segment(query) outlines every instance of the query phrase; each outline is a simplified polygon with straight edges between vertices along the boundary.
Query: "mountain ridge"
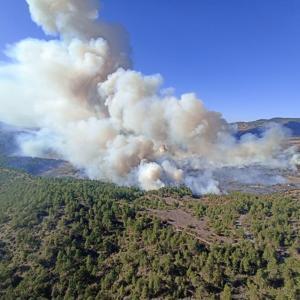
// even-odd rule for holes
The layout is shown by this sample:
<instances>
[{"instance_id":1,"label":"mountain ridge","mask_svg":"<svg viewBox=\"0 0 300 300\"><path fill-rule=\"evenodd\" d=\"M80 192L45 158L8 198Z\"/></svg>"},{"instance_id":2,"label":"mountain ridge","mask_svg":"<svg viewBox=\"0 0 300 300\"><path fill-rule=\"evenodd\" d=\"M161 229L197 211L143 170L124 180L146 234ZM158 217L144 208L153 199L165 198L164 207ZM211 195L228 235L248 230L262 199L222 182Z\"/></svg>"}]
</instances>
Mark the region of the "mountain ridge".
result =
<instances>
[{"instance_id":1,"label":"mountain ridge","mask_svg":"<svg viewBox=\"0 0 300 300\"><path fill-rule=\"evenodd\" d=\"M300 138L300 118L291 118L277 117L273 117L275 118L267 119L260 119L252 121L238 121L231 124L237 126L238 131L242 133L243 133L247 132L256 134L255 130L258 130L263 128L269 125L270 124L275 123L283 126L290 129L292 132L292 136L299 136Z\"/></svg>"}]
</instances>

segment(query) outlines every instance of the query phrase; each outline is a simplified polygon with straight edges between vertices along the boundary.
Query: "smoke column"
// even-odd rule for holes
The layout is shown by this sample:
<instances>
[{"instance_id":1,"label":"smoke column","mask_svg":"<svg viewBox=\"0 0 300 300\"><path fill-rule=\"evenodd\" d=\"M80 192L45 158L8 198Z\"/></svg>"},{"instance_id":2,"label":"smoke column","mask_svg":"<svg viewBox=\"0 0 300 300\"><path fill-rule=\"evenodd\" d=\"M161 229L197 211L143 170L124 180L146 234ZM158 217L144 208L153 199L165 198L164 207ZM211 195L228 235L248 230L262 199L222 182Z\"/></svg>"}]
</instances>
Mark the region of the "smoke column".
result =
<instances>
[{"instance_id":1,"label":"smoke column","mask_svg":"<svg viewBox=\"0 0 300 300\"><path fill-rule=\"evenodd\" d=\"M174 95L165 93L161 88L164 79L159 75L147 76L131 70L130 49L127 33L122 27L104 23L99 17L99 0L26 0L33 20L48 34L57 37L50 41L31 39L24 40L10 47L6 52L12 62L0 64L0 119L9 124L35 129L20 140L21 148L24 155L39 157L54 156L68 161L86 174L89 178L115 182L121 185L134 185L146 190L156 189L166 186L176 186L185 184L198 194L211 193L219 193L219 183L214 176L214 171L224 168L238 168L254 165L262 165L270 167L286 167L292 151L283 152L281 146L286 134L280 127L271 127L259 138L249 134L236 140L234 129L222 118L221 114L207 110L200 99L193 93L183 95L178 99Z\"/></svg>"}]
</instances>

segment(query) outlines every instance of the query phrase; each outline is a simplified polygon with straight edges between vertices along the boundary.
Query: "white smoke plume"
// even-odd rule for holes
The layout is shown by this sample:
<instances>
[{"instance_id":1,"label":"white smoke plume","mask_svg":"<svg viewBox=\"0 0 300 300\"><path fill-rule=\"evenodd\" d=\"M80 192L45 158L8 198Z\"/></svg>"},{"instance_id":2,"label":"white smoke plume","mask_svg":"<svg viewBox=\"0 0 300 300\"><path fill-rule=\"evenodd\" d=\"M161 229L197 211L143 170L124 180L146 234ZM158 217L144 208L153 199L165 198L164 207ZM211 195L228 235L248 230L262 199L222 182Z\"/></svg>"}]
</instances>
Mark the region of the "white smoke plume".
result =
<instances>
[{"instance_id":1,"label":"white smoke plume","mask_svg":"<svg viewBox=\"0 0 300 300\"><path fill-rule=\"evenodd\" d=\"M281 145L287 134L280 128L275 126L266 131L261 138L248 134L239 139L235 138L234 131L219 113L208 111L195 94L184 94L179 99L169 93L164 93L161 87L163 81L161 75L147 76L131 70L130 51L127 34L122 27L105 23L99 20L99 0L27 0L32 18L47 34L58 35L59 39L47 40L26 39L10 47L6 54L12 59L10 63L0 65L0 120L10 124L39 130L22 137L21 144L24 155L43 157L51 155L68 161L81 170L90 178L111 181L123 185L134 185L146 190L156 189L169 185L187 185L196 193L219 193L219 182L214 177L214 170L226 167L235 167L239 168L250 165L264 165L272 167L286 167L289 152L283 152Z\"/></svg>"}]
</instances>

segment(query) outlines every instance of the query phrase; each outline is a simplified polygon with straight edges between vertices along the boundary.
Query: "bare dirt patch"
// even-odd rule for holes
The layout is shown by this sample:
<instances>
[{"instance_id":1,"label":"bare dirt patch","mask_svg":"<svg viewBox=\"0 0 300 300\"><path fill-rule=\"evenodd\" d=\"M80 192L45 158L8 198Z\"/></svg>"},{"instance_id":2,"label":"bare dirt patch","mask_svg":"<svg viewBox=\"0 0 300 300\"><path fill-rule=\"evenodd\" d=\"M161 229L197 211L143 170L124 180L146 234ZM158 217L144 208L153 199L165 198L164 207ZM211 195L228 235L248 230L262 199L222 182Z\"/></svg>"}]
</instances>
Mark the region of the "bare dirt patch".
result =
<instances>
[{"instance_id":1,"label":"bare dirt patch","mask_svg":"<svg viewBox=\"0 0 300 300\"><path fill-rule=\"evenodd\" d=\"M206 218L199 219L195 217L190 213L185 211L179 208L178 209L166 210L160 210L148 209L149 213L157 217L171 225L178 231L183 231L192 236L196 239L205 244L210 245L217 242L222 243L233 243L233 240L227 237L222 236L218 235L211 230L208 225L208 222Z\"/></svg>"}]
</instances>

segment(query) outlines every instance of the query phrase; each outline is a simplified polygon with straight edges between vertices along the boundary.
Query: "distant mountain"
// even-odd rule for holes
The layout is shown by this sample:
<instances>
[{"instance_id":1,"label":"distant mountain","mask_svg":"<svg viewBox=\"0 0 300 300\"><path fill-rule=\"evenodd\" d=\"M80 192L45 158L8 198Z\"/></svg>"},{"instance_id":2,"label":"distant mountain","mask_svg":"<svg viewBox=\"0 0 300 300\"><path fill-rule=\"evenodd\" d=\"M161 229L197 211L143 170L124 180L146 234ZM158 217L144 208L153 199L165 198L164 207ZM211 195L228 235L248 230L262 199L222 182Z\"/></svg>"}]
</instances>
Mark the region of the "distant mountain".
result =
<instances>
[{"instance_id":1,"label":"distant mountain","mask_svg":"<svg viewBox=\"0 0 300 300\"><path fill-rule=\"evenodd\" d=\"M82 177L82 174L74 169L70 164L62 160L25 157L17 155L18 151L18 145L17 138L28 131L25 129L13 127L0 122L0 167L10 168L24 171L33 175L56 177ZM239 122L231 124L238 127L238 131L237 138L247 133L259 135L268 124L273 123L280 124L290 129L293 139L290 140L293 145L295 144L300 145L300 118L274 118L269 120L265 119L249 122Z\"/></svg>"},{"instance_id":2,"label":"distant mountain","mask_svg":"<svg viewBox=\"0 0 300 300\"><path fill-rule=\"evenodd\" d=\"M289 129L291 133L292 137L300 137L300 118L274 118L270 119L262 119L254 121L248 122L237 122L233 124L238 126L239 133L242 135L246 133L249 133L258 134L267 126L272 123L280 124L281 125Z\"/></svg>"},{"instance_id":3,"label":"distant mountain","mask_svg":"<svg viewBox=\"0 0 300 300\"><path fill-rule=\"evenodd\" d=\"M21 170L33 175L59 176L73 176L74 172L73 168L66 162L61 160L26 157L17 155L18 151L19 152L17 139L20 135L25 133L27 131L22 129L13 127L0 122L0 167L10 168L12 169Z\"/></svg>"},{"instance_id":4,"label":"distant mountain","mask_svg":"<svg viewBox=\"0 0 300 300\"><path fill-rule=\"evenodd\" d=\"M4 155L8 155L11 154L16 151L17 147L17 145L16 136L22 132L22 131L7 125L0 122L0 154Z\"/></svg>"}]
</instances>

